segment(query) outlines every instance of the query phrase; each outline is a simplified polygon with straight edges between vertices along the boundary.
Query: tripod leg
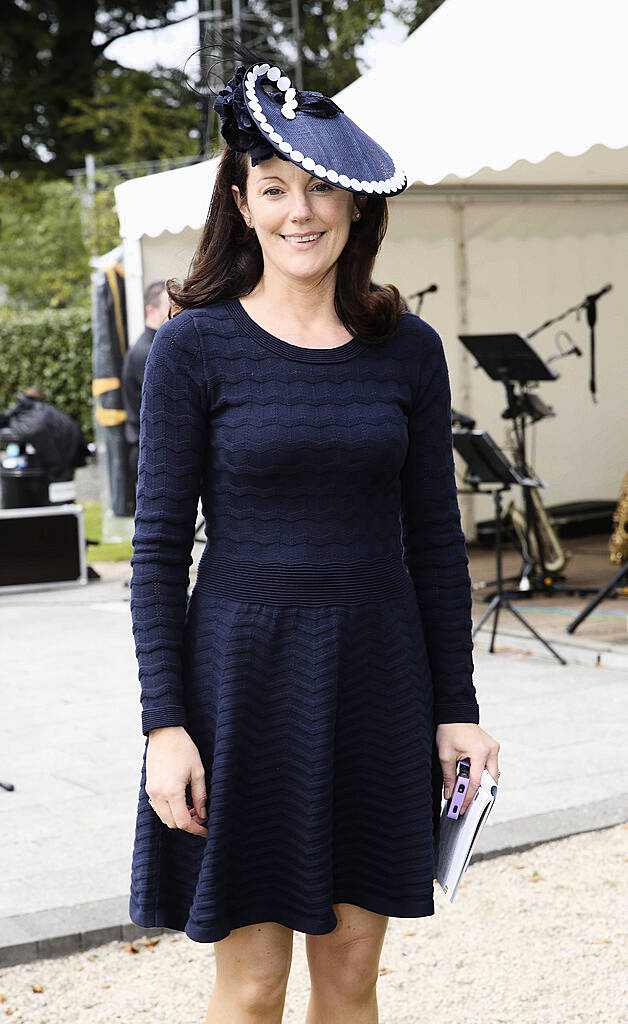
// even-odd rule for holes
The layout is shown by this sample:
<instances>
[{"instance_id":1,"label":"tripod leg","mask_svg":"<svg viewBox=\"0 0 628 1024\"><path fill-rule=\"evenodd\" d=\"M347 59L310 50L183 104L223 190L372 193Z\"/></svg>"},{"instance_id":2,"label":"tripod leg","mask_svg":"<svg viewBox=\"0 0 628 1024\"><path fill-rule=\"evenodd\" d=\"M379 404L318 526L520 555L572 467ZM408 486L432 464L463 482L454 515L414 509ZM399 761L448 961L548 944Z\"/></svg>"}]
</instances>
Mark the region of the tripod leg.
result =
<instances>
[{"instance_id":1,"label":"tripod leg","mask_svg":"<svg viewBox=\"0 0 628 1024\"><path fill-rule=\"evenodd\" d=\"M492 613L495 608L499 603L499 595L495 595L488 606L480 620L474 628L472 632L472 638L479 631L484 623Z\"/></svg>"},{"instance_id":2,"label":"tripod leg","mask_svg":"<svg viewBox=\"0 0 628 1024\"><path fill-rule=\"evenodd\" d=\"M501 602L498 601L495 610L495 614L494 618L490 645L489 648L489 652L492 653L494 652L494 642L497 629L497 625L500 611L501 607Z\"/></svg>"},{"instance_id":3,"label":"tripod leg","mask_svg":"<svg viewBox=\"0 0 628 1024\"><path fill-rule=\"evenodd\" d=\"M538 641L542 643L551 654L563 665L567 665L567 662L553 649L549 643L543 639L540 635L519 613L519 612L509 604L506 605L513 615L520 621L523 626L531 632Z\"/></svg>"},{"instance_id":4,"label":"tripod leg","mask_svg":"<svg viewBox=\"0 0 628 1024\"><path fill-rule=\"evenodd\" d=\"M604 598L607 597L620 582L624 576L628 575L628 562L620 567L618 571L609 582L609 583L602 588L566 628L566 632L573 633L577 627Z\"/></svg>"}]
</instances>

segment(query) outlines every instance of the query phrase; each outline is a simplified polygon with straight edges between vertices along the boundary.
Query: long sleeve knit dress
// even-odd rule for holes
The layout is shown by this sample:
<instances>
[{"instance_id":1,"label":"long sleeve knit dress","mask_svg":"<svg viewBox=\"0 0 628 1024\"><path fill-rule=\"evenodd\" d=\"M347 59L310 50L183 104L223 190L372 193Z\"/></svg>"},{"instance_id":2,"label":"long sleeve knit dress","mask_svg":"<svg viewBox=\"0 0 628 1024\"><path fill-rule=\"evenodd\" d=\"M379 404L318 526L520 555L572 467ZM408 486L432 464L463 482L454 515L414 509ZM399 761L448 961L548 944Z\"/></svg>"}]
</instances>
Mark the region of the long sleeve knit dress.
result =
<instances>
[{"instance_id":1,"label":"long sleeve knit dress","mask_svg":"<svg viewBox=\"0 0 628 1024\"><path fill-rule=\"evenodd\" d=\"M434 737L437 723L480 721L472 675L471 588L454 476L449 375L441 339L434 329L412 312L402 313L395 335L380 344L354 338L332 349L302 348L264 331L234 298L180 313L158 330L148 356L142 393L138 479L131 589L131 615L139 673L144 749L130 879L130 918L141 927L169 926L200 942L218 941L240 926L271 920L312 935L330 932L338 922L332 904L346 901L387 916L416 917L433 914L434 843L441 804L442 776ZM149 805L145 790L148 731L167 725L183 725L199 749L207 785L207 837L166 827ZM194 587L188 597L189 571L199 496L207 538Z\"/></svg>"}]
</instances>

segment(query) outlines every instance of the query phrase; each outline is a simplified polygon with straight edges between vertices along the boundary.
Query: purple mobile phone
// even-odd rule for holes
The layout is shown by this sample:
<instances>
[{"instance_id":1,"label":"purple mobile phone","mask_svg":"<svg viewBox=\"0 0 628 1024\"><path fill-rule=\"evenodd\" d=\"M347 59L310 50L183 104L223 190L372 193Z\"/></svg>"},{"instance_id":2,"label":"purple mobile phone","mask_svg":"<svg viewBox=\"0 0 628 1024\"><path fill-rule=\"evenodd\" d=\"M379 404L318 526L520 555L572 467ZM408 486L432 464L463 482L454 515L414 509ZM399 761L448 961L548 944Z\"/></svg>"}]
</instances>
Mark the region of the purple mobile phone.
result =
<instances>
[{"instance_id":1,"label":"purple mobile phone","mask_svg":"<svg viewBox=\"0 0 628 1024\"><path fill-rule=\"evenodd\" d=\"M454 787L454 791L450 799L450 805L447 814L448 818L458 819L460 813L460 809L463 803L469 784L470 761L469 758L463 758L459 761L458 768L458 773Z\"/></svg>"}]
</instances>

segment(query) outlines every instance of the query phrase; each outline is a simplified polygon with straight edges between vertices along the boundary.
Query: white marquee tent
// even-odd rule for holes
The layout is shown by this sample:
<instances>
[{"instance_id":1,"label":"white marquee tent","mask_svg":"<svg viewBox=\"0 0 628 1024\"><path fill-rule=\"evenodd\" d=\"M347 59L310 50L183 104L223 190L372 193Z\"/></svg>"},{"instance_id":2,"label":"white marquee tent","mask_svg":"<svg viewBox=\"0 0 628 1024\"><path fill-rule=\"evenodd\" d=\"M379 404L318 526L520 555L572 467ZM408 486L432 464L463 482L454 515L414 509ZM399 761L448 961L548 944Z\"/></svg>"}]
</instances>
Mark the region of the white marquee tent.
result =
<instances>
[{"instance_id":1,"label":"white marquee tent","mask_svg":"<svg viewBox=\"0 0 628 1024\"><path fill-rule=\"evenodd\" d=\"M501 444L507 443L502 389L478 370L457 338L458 333L509 330L524 334L611 282L614 288L600 302L597 329L597 402L588 393L589 359L572 357L551 362L561 380L543 386L541 393L557 414L535 426L530 461L548 484L545 503L617 497L625 467L626 428L621 426L624 400L628 306L628 119L625 115L628 75L624 51L628 30L628 4L623 0L457 0L447 1L397 49L393 56L334 96L344 111L393 153L413 184L389 202L390 224L376 266L375 280L395 283L406 297L435 281L439 291L427 299L421 313L443 336L451 375L454 407L471 415ZM116 199L125 251L126 284L131 338L142 328L142 285L155 278L184 274L206 215L218 158L188 167L131 181L116 187ZM550 358L567 346L559 330L567 330L587 356L587 321L572 317L533 339L540 356ZM469 536L477 519L492 516L488 498L461 497L463 521Z\"/></svg>"}]
</instances>

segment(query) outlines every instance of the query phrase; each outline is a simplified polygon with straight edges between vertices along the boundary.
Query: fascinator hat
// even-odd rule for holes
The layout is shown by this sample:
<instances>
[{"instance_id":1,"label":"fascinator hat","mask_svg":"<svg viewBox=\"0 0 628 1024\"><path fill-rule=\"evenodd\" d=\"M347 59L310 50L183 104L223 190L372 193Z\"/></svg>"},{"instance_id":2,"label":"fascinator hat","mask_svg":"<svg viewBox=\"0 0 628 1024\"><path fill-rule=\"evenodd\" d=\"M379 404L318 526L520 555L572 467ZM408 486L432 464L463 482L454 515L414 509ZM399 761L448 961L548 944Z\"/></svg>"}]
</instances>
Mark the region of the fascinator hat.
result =
<instances>
[{"instance_id":1,"label":"fascinator hat","mask_svg":"<svg viewBox=\"0 0 628 1024\"><path fill-rule=\"evenodd\" d=\"M351 120L333 100L318 92L296 90L288 77L278 66L267 63L256 63L249 66L239 66L225 88L218 93L212 106L221 119L221 133L232 150L250 153L252 166L275 156L293 162L315 177L352 192L393 196L405 190L408 184L406 176L388 152Z\"/></svg>"}]
</instances>

